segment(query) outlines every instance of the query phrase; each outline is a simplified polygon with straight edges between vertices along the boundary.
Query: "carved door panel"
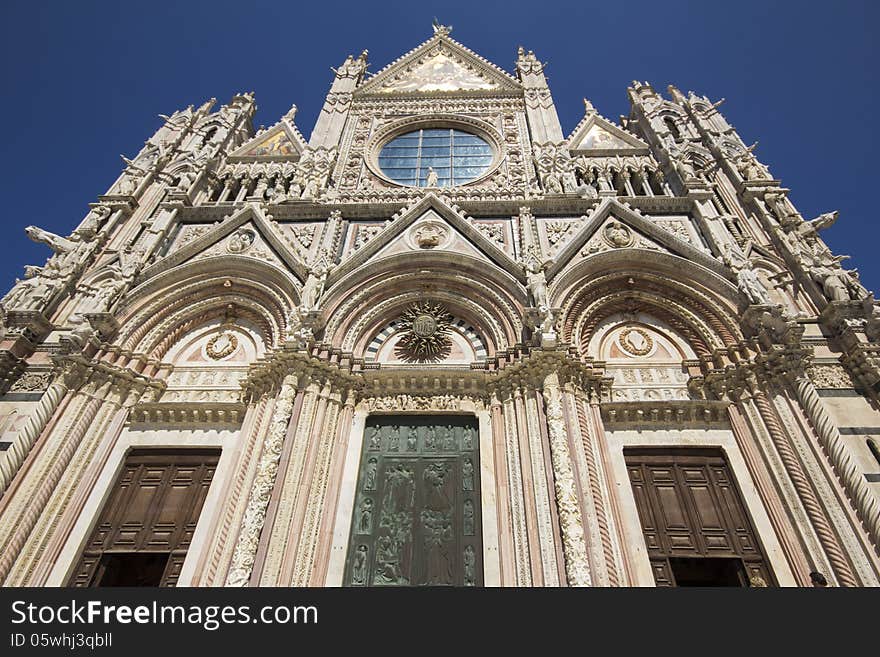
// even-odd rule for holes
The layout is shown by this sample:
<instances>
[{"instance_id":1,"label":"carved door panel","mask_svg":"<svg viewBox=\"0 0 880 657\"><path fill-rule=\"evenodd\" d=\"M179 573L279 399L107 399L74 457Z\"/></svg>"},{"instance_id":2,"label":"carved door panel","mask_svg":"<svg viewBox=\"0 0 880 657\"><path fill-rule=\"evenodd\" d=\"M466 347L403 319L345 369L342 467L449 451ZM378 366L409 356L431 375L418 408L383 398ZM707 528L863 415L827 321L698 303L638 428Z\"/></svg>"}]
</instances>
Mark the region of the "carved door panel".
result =
<instances>
[{"instance_id":1,"label":"carved door panel","mask_svg":"<svg viewBox=\"0 0 880 657\"><path fill-rule=\"evenodd\" d=\"M367 421L356 495L344 584L355 586L478 586L482 585L482 562L478 430L475 418L460 416L372 416Z\"/></svg>"},{"instance_id":2,"label":"carved door panel","mask_svg":"<svg viewBox=\"0 0 880 657\"><path fill-rule=\"evenodd\" d=\"M625 450L625 457L656 583L660 586L728 586L771 585L775 582L740 494L722 452L715 449L668 449Z\"/></svg>"},{"instance_id":3,"label":"carved door panel","mask_svg":"<svg viewBox=\"0 0 880 657\"><path fill-rule=\"evenodd\" d=\"M85 548L79 564L70 581L70 586L110 586L114 585L145 586L175 586L219 458L218 450L183 450L165 451L144 449L130 452Z\"/></svg>"}]
</instances>

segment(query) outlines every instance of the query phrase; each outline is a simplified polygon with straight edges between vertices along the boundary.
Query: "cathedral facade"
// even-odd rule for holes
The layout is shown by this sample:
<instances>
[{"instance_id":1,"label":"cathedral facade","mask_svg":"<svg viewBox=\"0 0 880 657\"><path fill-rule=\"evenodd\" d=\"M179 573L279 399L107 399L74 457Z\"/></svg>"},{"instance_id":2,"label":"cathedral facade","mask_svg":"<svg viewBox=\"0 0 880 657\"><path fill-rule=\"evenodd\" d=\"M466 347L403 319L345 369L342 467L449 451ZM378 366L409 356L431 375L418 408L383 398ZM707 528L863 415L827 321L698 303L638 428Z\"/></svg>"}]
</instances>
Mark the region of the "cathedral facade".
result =
<instances>
[{"instance_id":1,"label":"cathedral facade","mask_svg":"<svg viewBox=\"0 0 880 657\"><path fill-rule=\"evenodd\" d=\"M172 113L67 237L29 226L26 233L53 251L44 266L31 266L0 303L0 581L6 586L689 586L876 586L880 581L880 305L819 237L837 213L804 219L775 178L709 99L671 87L665 97L645 82L629 86L630 115L612 122L585 100L584 117L569 136L563 133L540 60L520 48L513 75L478 56L437 25L431 38L374 74L367 74L367 52L340 65L309 140L297 128L295 106L270 128L254 132L255 99L245 92L218 108L213 100Z\"/></svg>"}]
</instances>

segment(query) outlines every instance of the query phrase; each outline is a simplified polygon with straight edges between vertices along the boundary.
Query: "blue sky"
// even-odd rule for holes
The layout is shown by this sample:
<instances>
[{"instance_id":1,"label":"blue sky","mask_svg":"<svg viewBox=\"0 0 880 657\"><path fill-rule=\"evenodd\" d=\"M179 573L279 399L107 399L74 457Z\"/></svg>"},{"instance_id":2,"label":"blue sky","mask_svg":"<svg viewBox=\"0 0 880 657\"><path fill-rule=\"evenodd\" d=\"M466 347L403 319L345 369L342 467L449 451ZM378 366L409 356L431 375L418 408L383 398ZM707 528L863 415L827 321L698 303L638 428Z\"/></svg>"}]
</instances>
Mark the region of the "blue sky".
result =
<instances>
[{"instance_id":1,"label":"blue sky","mask_svg":"<svg viewBox=\"0 0 880 657\"><path fill-rule=\"evenodd\" d=\"M332 78L329 67L339 65L347 54L369 49L373 72L430 36L433 16L453 26L453 37L510 72L519 44L549 63L547 74L564 130L567 134L582 116L585 96L609 119L629 112L625 89L633 79L651 82L659 91L669 84L727 101L721 109L747 142L760 141L756 154L791 191L792 200L807 218L835 208L842 212L838 223L824 235L834 251L854 256L846 265L858 268L868 289L880 289L880 227L869 201L880 184L880 171L873 156L877 151L878 3L848 1L829 3L755 1L567 2L323 2L312 3L214 0L210 2L28 2L5 0L0 36L2 76L0 184L8 230L0 244L0 289L5 292L26 264L42 264L49 253L45 246L30 242L22 229L31 223L67 235L122 169L119 153L131 157L162 122L157 116L213 97L223 102L239 91L254 91L259 108L255 123L270 125L294 103L299 106L298 126L308 138Z\"/></svg>"}]
</instances>

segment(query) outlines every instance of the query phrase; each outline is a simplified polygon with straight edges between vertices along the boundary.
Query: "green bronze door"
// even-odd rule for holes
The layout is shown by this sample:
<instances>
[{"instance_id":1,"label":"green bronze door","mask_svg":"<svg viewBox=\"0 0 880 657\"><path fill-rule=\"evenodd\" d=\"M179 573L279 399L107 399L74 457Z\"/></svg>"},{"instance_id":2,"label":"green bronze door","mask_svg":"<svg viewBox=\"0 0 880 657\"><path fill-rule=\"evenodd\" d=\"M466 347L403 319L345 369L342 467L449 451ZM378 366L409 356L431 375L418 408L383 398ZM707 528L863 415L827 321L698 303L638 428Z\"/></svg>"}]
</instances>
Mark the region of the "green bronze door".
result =
<instances>
[{"instance_id":1,"label":"green bronze door","mask_svg":"<svg viewBox=\"0 0 880 657\"><path fill-rule=\"evenodd\" d=\"M344 582L349 586L399 586L418 585L441 586L481 586L483 581L478 436L477 418L466 416L399 416L372 416L367 420L356 492Z\"/></svg>"}]
</instances>

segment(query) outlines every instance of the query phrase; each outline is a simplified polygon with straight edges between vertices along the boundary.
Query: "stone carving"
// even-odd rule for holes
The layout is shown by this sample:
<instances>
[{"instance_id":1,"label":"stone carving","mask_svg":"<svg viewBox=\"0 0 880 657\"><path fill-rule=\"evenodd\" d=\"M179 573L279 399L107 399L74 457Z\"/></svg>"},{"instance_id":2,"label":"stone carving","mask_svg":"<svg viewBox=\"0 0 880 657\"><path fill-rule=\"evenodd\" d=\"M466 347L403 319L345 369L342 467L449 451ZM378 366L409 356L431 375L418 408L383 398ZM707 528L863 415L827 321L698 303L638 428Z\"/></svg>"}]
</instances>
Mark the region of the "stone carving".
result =
<instances>
[{"instance_id":1,"label":"stone carving","mask_svg":"<svg viewBox=\"0 0 880 657\"><path fill-rule=\"evenodd\" d=\"M737 279L737 287L749 300L750 304L763 305L770 305L771 301L768 292L759 279L751 263L736 244L728 243L725 248L725 264L735 272Z\"/></svg>"},{"instance_id":2,"label":"stone carving","mask_svg":"<svg viewBox=\"0 0 880 657\"><path fill-rule=\"evenodd\" d=\"M52 379L52 371L34 372L27 371L13 383L10 389L11 392L36 392L45 390L48 386Z\"/></svg>"},{"instance_id":3,"label":"stone carving","mask_svg":"<svg viewBox=\"0 0 880 657\"><path fill-rule=\"evenodd\" d=\"M654 346L653 340L649 334L640 328L626 328L619 335L618 341L622 349L627 353L634 356L644 356L650 353Z\"/></svg>"},{"instance_id":4,"label":"stone carving","mask_svg":"<svg viewBox=\"0 0 880 657\"><path fill-rule=\"evenodd\" d=\"M612 221L607 223L603 229L603 237L610 246L618 248L623 248L632 245L634 239L632 231L628 227L622 223L617 221Z\"/></svg>"},{"instance_id":5,"label":"stone carving","mask_svg":"<svg viewBox=\"0 0 880 657\"><path fill-rule=\"evenodd\" d=\"M251 576L261 531L265 522L266 510L272 490L275 485L282 445L293 410L293 403L296 392L296 378L288 375L282 383L273 413L269 429L265 437L255 479L250 492L238 540L234 551L230 568L226 581L226 586L246 586Z\"/></svg>"},{"instance_id":6,"label":"stone carving","mask_svg":"<svg viewBox=\"0 0 880 657\"><path fill-rule=\"evenodd\" d=\"M391 396L373 397L368 400L369 411L410 411L433 410L460 410L463 397L449 394L433 396L401 394ZM429 438L426 438L426 446L430 447L428 443Z\"/></svg>"},{"instance_id":7,"label":"stone carving","mask_svg":"<svg viewBox=\"0 0 880 657\"><path fill-rule=\"evenodd\" d=\"M531 296L533 305L538 308L549 308L547 292L547 282L546 278L545 267L535 259L531 259L526 266L527 286Z\"/></svg>"},{"instance_id":8,"label":"stone carving","mask_svg":"<svg viewBox=\"0 0 880 657\"><path fill-rule=\"evenodd\" d=\"M293 233L296 238L305 249L309 249L313 242L316 232L317 225L297 225L293 227Z\"/></svg>"},{"instance_id":9,"label":"stone carving","mask_svg":"<svg viewBox=\"0 0 880 657\"><path fill-rule=\"evenodd\" d=\"M426 187L430 188L434 188L438 186L438 175L433 167L428 166L428 172L426 178Z\"/></svg>"},{"instance_id":10,"label":"stone carving","mask_svg":"<svg viewBox=\"0 0 880 657\"><path fill-rule=\"evenodd\" d=\"M252 229L242 228L234 232L228 239L226 248L228 252L235 254L243 253L249 250L253 245L256 240L256 234Z\"/></svg>"},{"instance_id":11,"label":"stone carving","mask_svg":"<svg viewBox=\"0 0 880 657\"><path fill-rule=\"evenodd\" d=\"M357 229L355 240L354 249L356 250L362 247L385 228L381 225L359 225Z\"/></svg>"},{"instance_id":12,"label":"stone carving","mask_svg":"<svg viewBox=\"0 0 880 657\"><path fill-rule=\"evenodd\" d=\"M570 586L591 586L591 579L580 507L577 495L566 433L565 422L559 388L554 381L545 383L543 394L545 398L551 457L554 473L554 482L565 561L566 574ZM555 378L555 374L550 377Z\"/></svg>"},{"instance_id":13,"label":"stone carving","mask_svg":"<svg viewBox=\"0 0 880 657\"><path fill-rule=\"evenodd\" d=\"M100 231L106 221L113 212L108 206L100 205L91 209L75 233L84 239L89 240L95 237Z\"/></svg>"},{"instance_id":14,"label":"stone carving","mask_svg":"<svg viewBox=\"0 0 880 657\"><path fill-rule=\"evenodd\" d=\"M309 274L301 292L301 308L305 311L311 311L317 308L318 302L323 294L329 272L329 268L321 260L309 269Z\"/></svg>"},{"instance_id":15,"label":"stone carving","mask_svg":"<svg viewBox=\"0 0 880 657\"><path fill-rule=\"evenodd\" d=\"M420 249L432 249L437 247L444 243L449 236L449 231L442 224L435 222L421 222L411 229L412 239Z\"/></svg>"},{"instance_id":16,"label":"stone carving","mask_svg":"<svg viewBox=\"0 0 880 657\"><path fill-rule=\"evenodd\" d=\"M567 236L572 229L576 224L576 222L555 220L547 222L546 227L546 232L548 243L552 246L556 246L563 238Z\"/></svg>"},{"instance_id":17,"label":"stone carving","mask_svg":"<svg viewBox=\"0 0 880 657\"><path fill-rule=\"evenodd\" d=\"M843 366L838 364L814 364L809 368L808 373L816 388L835 389L850 389L854 388L853 381Z\"/></svg>"},{"instance_id":18,"label":"stone carving","mask_svg":"<svg viewBox=\"0 0 880 657\"><path fill-rule=\"evenodd\" d=\"M451 347L450 331L452 317L442 304L427 301L412 304L402 315L399 324L401 336L397 344L396 352L398 356L407 361L426 362L436 362L446 357Z\"/></svg>"},{"instance_id":19,"label":"stone carving","mask_svg":"<svg viewBox=\"0 0 880 657\"><path fill-rule=\"evenodd\" d=\"M238 337L233 333L225 331L212 336L206 344L206 353L208 357L214 360L221 360L235 352L238 347Z\"/></svg>"},{"instance_id":20,"label":"stone carving","mask_svg":"<svg viewBox=\"0 0 880 657\"><path fill-rule=\"evenodd\" d=\"M498 246L503 248L504 244L504 229L502 225L497 223L477 222L474 224L482 234Z\"/></svg>"},{"instance_id":21,"label":"stone carving","mask_svg":"<svg viewBox=\"0 0 880 657\"><path fill-rule=\"evenodd\" d=\"M577 186L574 175L574 164L570 156L567 146L563 143L548 143L543 144L535 143L533 147L534 161L544 192L551 195L561 194L575 191Z\"/></svg>"}]
</instances>

